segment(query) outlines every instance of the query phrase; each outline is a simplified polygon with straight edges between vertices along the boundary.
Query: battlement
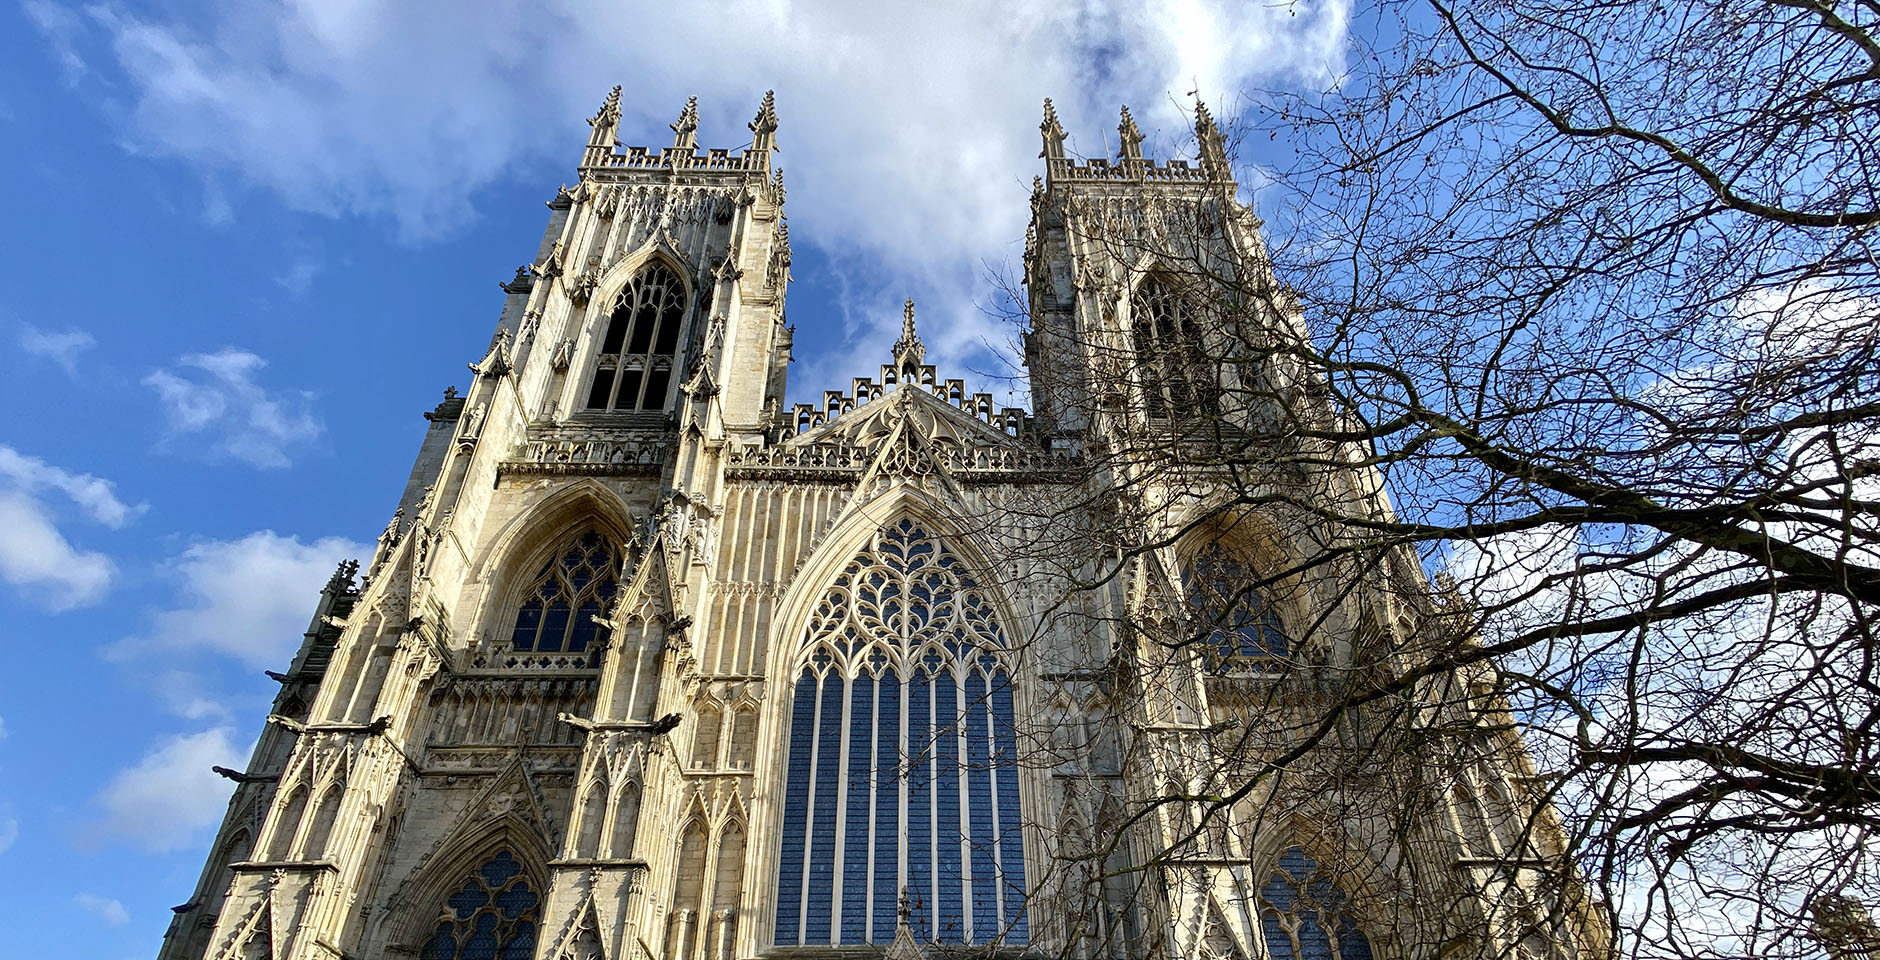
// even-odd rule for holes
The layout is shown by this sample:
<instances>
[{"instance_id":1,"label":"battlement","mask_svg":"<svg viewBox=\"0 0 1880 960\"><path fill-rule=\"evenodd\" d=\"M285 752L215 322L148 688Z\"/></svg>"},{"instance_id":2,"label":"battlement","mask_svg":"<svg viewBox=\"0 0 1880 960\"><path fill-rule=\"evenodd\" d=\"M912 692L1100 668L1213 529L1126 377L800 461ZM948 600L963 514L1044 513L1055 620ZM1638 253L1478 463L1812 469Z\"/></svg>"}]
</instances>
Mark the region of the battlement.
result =
<instances>
[{"instance_id":1,"label":"battlement","mask_svg":"<svg viewBox=\"0 0 1880 960\"><path fill-rule=\"evenodd\" d=\"M1118 131L1119 155L1114 161L1107 158L1077 159L1067 155L1064 148L1066 135L1050 99L1044 100L1044 120L1040 125L1046 169L1046 185L1068 182L1120 184L1153 184L1158 183L1212 185L1233 183L1231 169L1226 157L1224 139L1206 106L1197 99L1195 129L1200 155L1194 163L1184 160L1169 160L1161 164L1143 156L1141 145L1144 138L1126 105L1121 110Z\"/></svg>"},{"instance_id":2,"label":"battlement","mask_svg":"<svg viewBox=\"0 0 1880 960\"><path fill-rule=\"evenodd\" d=\"M581 166L584 175L591 170L670 170L692 172L767 173L770 168L768 151L761 153L747 149L734 153L727 149L710 149L703 152L669 147L657 149L637 146L621 146L618 151L605 147L591 147L584 155Z\"/></svg>"},{"instance_id":3,"label":"battlement","mask_svg":"<svg viewBox=\"0 0 1880 960\"><path fill-rule=\"evenodd\" d=\"M910 367L913 382L934 396L1014 438L1025 439L1033 420L1022 408L997 408L990 393L967 393L963 379L938 379L936 366L921 364ZM821 405L804 403L796 404L785 430L786 439L834 421L843 415L880 399L901 383L901 369L894 365L882 365L879 379L855 377L849 391L826 390Z\"/></svg>"},{"instance_id":4,"label":"battlement","mask_svg":"<svg viewBox=\"0 0 1880 960\"><path fill-rule=\"evenodd\" d=\"M751 147L735 153L728 149L710 149L700 152L697 142L698 121L697 96L689 98L677 120L670 126L674 133L672 146L661 148L621 145L615 140L619 129L621 87L615 86L596 115L588 120L593 129L580 164L583 174L602 171L675 171L736 174L769 173L771 153L777 149L775 135L778 125L773 91L767 91L754 120L748 125L753 135Z\"/></svg>"}]
</instances>

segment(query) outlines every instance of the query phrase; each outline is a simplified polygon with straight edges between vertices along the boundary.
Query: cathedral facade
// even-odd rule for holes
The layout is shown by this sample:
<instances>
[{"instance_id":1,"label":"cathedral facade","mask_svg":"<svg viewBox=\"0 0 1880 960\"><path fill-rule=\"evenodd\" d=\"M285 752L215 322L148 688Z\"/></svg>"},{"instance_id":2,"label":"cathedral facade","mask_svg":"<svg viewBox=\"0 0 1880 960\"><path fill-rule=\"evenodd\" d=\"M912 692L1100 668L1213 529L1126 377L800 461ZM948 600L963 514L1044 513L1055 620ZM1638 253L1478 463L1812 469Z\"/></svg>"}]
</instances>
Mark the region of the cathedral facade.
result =
<instances>
[{"instance_id":1,"label":"cathedral facade","mask_svg":"<svg viewBox=\"0 0 1880 960\"><path fill-rule=\"evenodd\" d=\"M1271 717L1313 716L1305 672L1400 667L1424 623L1441 615L1413 557L1393 557L1385 574L1416 589L1377 592L1329 573L1296 577L1282 594L1246 589L1254 569L1337 536L1211 500L1206 472L1171 478L1114 455L1180 421L1252 425L1260 414L1233 403L1234 377L1288 375L1207 365L1203 325L1168 262L1261 263L1257 222L1238 202L1218 129L1198 108L1196 162L1147 160L1126 110L1116 161L1072 159L1048 101L1026 256L1033 411L1001 407L927 364L911 301L891 357L815 404L785 405L790 252L772 98L765 96L746 150L699 149L689 102L667 148L619 147L620 89L593 118L576 185L557 194L535 259L503 285L503 310L467 389L434 409L406 489L370 560L341 566L325 590L189 902L178 908L161 959L324 958L724 960L765 956L1376 957L1597 955L1601 938L1569 889L1525 879L1518 862L1557 856L1557 821L1525 791L1532 774L1507 723L1418 768L1443 774L1404 808L1374 734L1337 728L1356 760L1334 789L1247 777L1289 741ZM1369 472L1330 468L1306 482L1389 509ZM1112 541L1117 515L1136 525L1125 550ZM1304 321L1281 309L1262 321L1292 330Z\"/></svg>"}]
</instances>

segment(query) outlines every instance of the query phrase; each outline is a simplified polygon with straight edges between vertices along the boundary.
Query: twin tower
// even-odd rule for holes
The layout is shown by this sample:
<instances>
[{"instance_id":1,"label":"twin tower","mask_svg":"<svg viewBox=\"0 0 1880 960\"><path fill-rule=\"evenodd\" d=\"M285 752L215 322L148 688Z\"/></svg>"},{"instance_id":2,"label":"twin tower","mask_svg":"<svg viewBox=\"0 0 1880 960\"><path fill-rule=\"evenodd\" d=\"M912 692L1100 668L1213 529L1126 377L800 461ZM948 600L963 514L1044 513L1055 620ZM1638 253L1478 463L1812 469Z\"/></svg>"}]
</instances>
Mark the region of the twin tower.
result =
<instances>
[{"instance_id":1,"label":"twin tower","mask_svg":"<svg viewBox=\"0 0 1880 960\"><path fill-rule=\"evenodd\" d=\"M1268 282L1255 219L1238 202L1220 130L1198 107L1196 162L1149 160L1125 110L1117 159L1072 159L1049 101L1025 255L1033 412L1001 407L926 363L911 304L891 357L815 404L786 404L790 248L773 97L765 95L745 150L698 149L696 103L687 103L665 148L619 147L620 88L595 115L575 186L557 192L535 257L507 283L495 333L473 356L471 385L431 410L415 467L372 558L342 566L327 585L194 889L158 954L163 959L728 960L765 956L1412 957L1449 929L1402 904L1440 898L1475 955L1515 950L1497 879L1470 871L1489 850L1531 844L1546 813L1520 799L1518 741L1445 759L1428 821L1405 835L1359 777L1303 793L1239 788L1312 701L1295 675L1399 658L1430 604L1352 584L1332 565L1260 591L1256 574L1306 550L1296 517L1220 511L1206 468L1173 478L1144 459L1180 424L1254 437L1267 421L1243 396L1308 396L1279 364L1224 364L1195 277ZM1304 336L1284 297L1235 315L1275 336ZM1386 510L1371 476L1277 478L1369 499ZM1542 955L1575 956L1584 937L1547 940ZM1421 583L1414 558L1396 557L1397 573ZM1412 891L1405 863L1435 880Z\"/></svg>"}]
</instances>

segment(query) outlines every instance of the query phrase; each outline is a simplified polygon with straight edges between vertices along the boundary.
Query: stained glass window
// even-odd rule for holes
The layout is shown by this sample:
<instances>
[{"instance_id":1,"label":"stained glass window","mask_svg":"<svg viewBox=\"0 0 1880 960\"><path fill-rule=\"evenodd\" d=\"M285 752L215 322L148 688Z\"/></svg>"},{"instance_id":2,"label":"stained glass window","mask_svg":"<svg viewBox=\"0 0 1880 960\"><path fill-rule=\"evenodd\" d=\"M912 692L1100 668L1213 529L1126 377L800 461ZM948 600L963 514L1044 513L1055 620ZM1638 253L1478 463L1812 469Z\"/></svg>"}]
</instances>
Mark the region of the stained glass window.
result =
<instances>
[{"instance_id":1,"label":"stained glass window","mask_svg":"<svg viewBox=\"0 0 1880 960\"><path fill-rule=\"evenodd\" d=\"M1220 669L1261 667L1289 654L1289 641L1282 620L1253 586L1259 581L1250 570L1217 545L1211 544L1196 554L1185 573L1190 610L1208 649L1210 662Z\"/></svg>"},{"instance_id":2,"label":"stained glass window","mask_svg":"<svg viewBox=\"0 0 1880 960\"><path fill-rule=\"evenodd\" d=\"M531 960L534 954L538 928L540 899L519 862L505 849L489 859L447 898L432 935L421 948L420 960Z\"/></svg>"},{"instance_id":3,"label":"stained glass window","mask_svg":"<svg viewBox=\"0 0 1880 960\"><path fill-rule=\"evenodd\" d=\"M1007 645L987 595L948 546L908 519L887 527L848 564L811 613L790 714L775 940L778 945L887 944L894 939L901 891L907 892L913 935L929 942L1021 945L1028 941L1012 688L1004 658Z\"/></svg>"},{"instance_id":4,"label":"stained glass window","mask_svg":"<svg viewBox=\"0 0 1880 960\"><path fill-rule=\"evenodd\" d=\"M678 277L662 263L654 262L639 272L617 296L604 334L586 407L595 410L658 410L665 409L684 312L684 288Z\"/></svg>"},{"instance_id":5,"label":"stained glass window","mask_svg":"<svg viewBox=\"0 0 1880 960\"><path fill-rule=\"evenodd\" d=\"M1261 889L1259 908L1267 955L1274 960L1372 960L1372 949L1367 936L1348 915L1345 895L1328 879L1319 875L1319 865L1295 845L1283 852L1272 874Z\"/></svg>"},{"instance_id":6,"label":"stained glass window","mask_svg":"<svg viewBox=\"0 0 1880 960\"><path fill-rule=\"evenodd\" d=\"M606 628L595 622L595 616L603 615L615 596L618 561L613 546L597 532L590 530L545 564L532 583L519 610L511 638L511 650L523 653L581 653L593 649L596 654L610 636Z\"/></svg>"},{"instance_id":7,"label":"stained glass window","mask_svg":"<svg viewBox=\"0 0 1880 960\"><path fill-rule=\"evenodd\" d=\"M1138 359L1138 375L1149 417L1167 419L1198 414L1218 415L1220 390L1216 364L1211 362L1204 347L1201 327L1193 301L1171 277L1153 273L1142 280L1131 299L1132 336Z\"/></svg>"}]
</instances>

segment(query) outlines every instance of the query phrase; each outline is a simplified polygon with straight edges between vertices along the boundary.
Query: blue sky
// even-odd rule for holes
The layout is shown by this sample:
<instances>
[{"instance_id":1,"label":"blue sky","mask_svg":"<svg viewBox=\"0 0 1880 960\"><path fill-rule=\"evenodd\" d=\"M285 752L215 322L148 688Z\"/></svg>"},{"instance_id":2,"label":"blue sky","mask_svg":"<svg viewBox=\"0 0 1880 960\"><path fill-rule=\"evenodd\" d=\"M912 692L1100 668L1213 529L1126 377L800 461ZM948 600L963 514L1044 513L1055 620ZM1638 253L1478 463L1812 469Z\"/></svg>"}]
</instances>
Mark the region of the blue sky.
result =
<instances>
[{"instance_id":1,"label":"blue sky","mask_svg":"<svg viewBox=\"0 0 1880 960\"><path fill-rule=\"evenodd\" d=\"M788 317L799 329L790 392L801 399L875 369L898 330L901 299L915 297L931 359L955 375L997 371L1011 332L981 309L995 294L986 269L1016 261L1036 159L1039 101L1052 96L1080 154L1107 155L1125 101L1161 156L1181 150L1191 89L1230 115L1246 89L1319 76L1336 67L1346 24L1344 5L971 3L908 14L877 4L752 4L705 10L572 2L478 4L341 0L130 5L4 0L0 14L0 290L0 400L10 412L0 433L0 650L0 940L9 956L140 957L154 954L173 906L188 898L228 791L209 765L242 766L274 687L261 671L285 668L324 577L384 526L431 408L487 345L505 280L534 252L556 184L571 180L590 116L611 84L626 85L623 140L660 146L686 95L700 96L702 144L738 148L764 89L776 88L796 266Z\"/></svg>"}]
</instances>

